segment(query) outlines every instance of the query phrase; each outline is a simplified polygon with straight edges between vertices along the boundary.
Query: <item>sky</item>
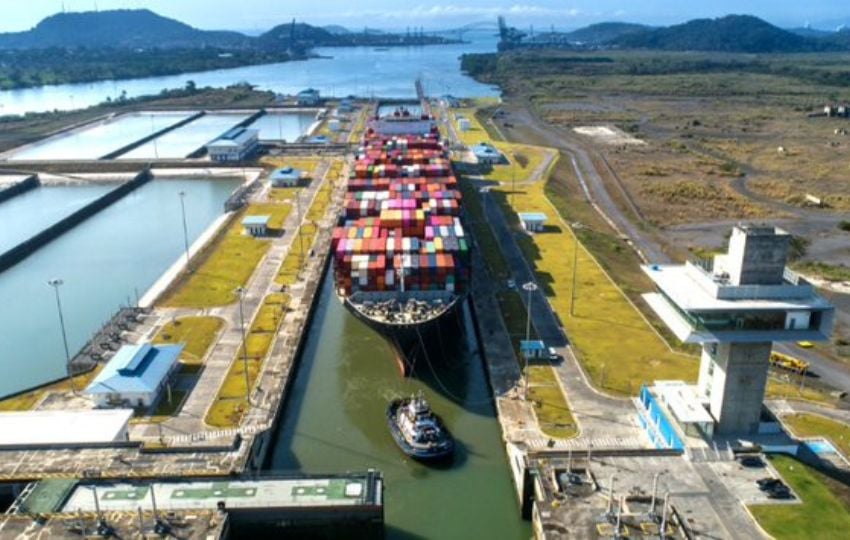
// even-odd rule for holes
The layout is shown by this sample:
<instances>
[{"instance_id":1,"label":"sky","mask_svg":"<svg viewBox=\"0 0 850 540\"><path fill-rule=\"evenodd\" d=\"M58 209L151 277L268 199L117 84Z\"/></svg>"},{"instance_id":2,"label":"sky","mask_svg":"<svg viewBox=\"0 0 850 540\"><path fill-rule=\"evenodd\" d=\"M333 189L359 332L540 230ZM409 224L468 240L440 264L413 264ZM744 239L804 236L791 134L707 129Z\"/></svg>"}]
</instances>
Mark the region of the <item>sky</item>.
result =
<instances>
[{"instance_id":1,"label":"sky","mask_svg":"<svg viewBox=\"0 0 850 540\"><path fill-rule=\"evenodd\" d=\"M339 24L354 28L364 27L399 29L409 26L422 26L428 29L456 27L472 22L494 20L498 14L505 15L509 23L516 26L536 25L547 28L552 24L561 29L571 29L595 22L617 20L650 24L673 24L699 17L715 17L730 13L751 13L783 27L811 25L831 29L840 24L850 23L850 2L843 0L713 0L698 2L675 0L450 0L444 1L396 0L241 0L235 3L227 0L0 0L0 31L17 31L29 29L43 18L59 11L83 11L125 8L146 8L203 29L229 29L247 31L262 31L293 18L316 25Z\"/></svg>"}]
</instances>

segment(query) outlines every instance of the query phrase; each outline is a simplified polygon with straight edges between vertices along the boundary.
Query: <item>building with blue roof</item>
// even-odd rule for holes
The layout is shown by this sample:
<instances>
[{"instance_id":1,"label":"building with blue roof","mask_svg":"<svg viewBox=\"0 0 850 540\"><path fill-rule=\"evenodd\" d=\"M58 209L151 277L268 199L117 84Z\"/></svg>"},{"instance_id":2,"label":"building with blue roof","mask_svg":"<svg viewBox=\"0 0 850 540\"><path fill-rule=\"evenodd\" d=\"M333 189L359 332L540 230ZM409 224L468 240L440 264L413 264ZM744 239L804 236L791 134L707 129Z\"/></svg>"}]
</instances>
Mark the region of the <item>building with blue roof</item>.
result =
<instances>
[{"instance_id":1,"label":"building with blue roof","mask_svg":"<svg viewBox=\"0 0 850 540\"><path fill-rule=\"evenodd\" d=\"M266 236L268 233L268 225L271 218L269 215L248 215L250 216L245 216L241 222L245 233L252 236Z\"/></svg>"},{"instance_id":2,"label":"building with blue roof","mask_svg":"<svg viewBox=\"0 0 850 540\"><path fill-rule=\"evenodd\" d=\"M206 149L211 160L219 162L234 161L240 161L246 158L256 151L259 146L259 130L239 127L230 130L217 139L207 145Z\"/></svg>"},{"instance_id":3,"label":"building with blue roof","mask_svg":"<svg viewBox=\"0 0 850 540\"><path fill-rule=\"evenodd\" d=\"M542 358L546 356L547 348L544 342L539 340L522 340L520 343L520 351L522 356L527 359L536 358Z\"/></svg>"},{"instance_id":4,"label":"building with blue roof","mask_svg":"<svg viewBox=\"0 0 850 540\"><path fill-rule=\"evenodd\" d=\"M493 146L487 143L483 142L476 145L472 146L471 150L475 157L478 164L496 164L503 163L505 160L501 152Z\"/></svg>"},{"instance_id":5,"label":"building with blue roof","mask_svg":"<svg viewBox=\"0 0 850 540\"><path fill-rule=\"evenodd\" d=\"M155 345L148 343L123 346L105 366L84 391L85 394L91 396L99 407L110 407L127 404L133 407L149 407L155 402L179 364L178 360L184 345Z\"/></svg>"},{"instance_id":6,"label":"building with blue roof","mask_svg":"<svg viewBox=\"0 0 850 540\"><path fill-rule=\"evenodd\" d=\"M269 177L271 183L273 187L292 187L296 186L304 174L302 170L289 166L275 169Z\"/></svg>"},{"instance_id":7,"label":"building with blue roof","mask_svg":"<svg viewBox=\"0 0 850 540\"><path fill-rule=\"evenodd\" d=\"M540 212L518 212L518 217L524 229L529 232L538 232L544 229L547 218L547 214Z\"/></svg>"},{"instance_id":8,"label":"building with blue roof","mask_svg":"<svg viewBox=\"0 0 850 540\"><path fill-rule=\"evenodd\" d=\"M321 100L320 92L317 90L312 88L308 88L299 92L296 96L297 104L300 106L315 106L320 104Z\"/></svg>"}]
</instances>

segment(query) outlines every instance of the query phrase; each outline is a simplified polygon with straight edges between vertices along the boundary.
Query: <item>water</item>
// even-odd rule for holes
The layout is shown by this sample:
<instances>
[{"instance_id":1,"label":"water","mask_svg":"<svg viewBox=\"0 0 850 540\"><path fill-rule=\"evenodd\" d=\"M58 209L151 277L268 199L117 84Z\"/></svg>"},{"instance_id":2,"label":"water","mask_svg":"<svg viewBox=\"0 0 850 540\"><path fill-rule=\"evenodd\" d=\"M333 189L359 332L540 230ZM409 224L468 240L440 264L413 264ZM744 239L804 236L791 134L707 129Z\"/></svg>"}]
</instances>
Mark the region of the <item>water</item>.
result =
<instances>
[{"instance_id":1,"label":"water","mask_svg":"<svg viewBox=\"0 0 850 540\"><path fill-rule=\"evenodd\" d=\"M825 454L836 454L837 452L835 448L828 440L824 439L819 439L817 440L812 440L804 441L804 445L808 447L811 451L818 455Z\"/></svg>"},{"instance_id":2,"label":"water","mask_svg":"<svg viewBox=\"0 0 850 540\"><path fill-rule=\"evenodd\" d=\"M377 113L379 117L388 116L393 114L401 107L405 108L413 116L418 116L422 114L422 108L420 104L415 102L409 102L411 103L397 104L385 104L378 107Z\"/></svg>"},{"instance_id":3,"label":"water","mask_svg":"<svg viewBox=\"0 0 850 540\"><path fill-rule=\"evenodd\" d=\"M387 537L393 539L438 538L442 540L477 538L522 539L531 537L530 526L521 520L482 364L476 356L461 347L454 369L441 365L439 383L425 367L420 374L425 383L415 379L402 380L397 370L392 352L384 340L348 313L332 293L330 279L326 279L317 311L284 414L272 459L272 469L307 472L328 472L377 468L385 474ZM422 389L436 411L440 414L459 442L452 467L426 467L405 457L394 444L385 422L386 407L393 397L407 395Z\"/></svg>"},{"instance_id":4,"label":"water","mask_svg":"<svg viewBox=\"0 0 850 540\"><path fill-rule=\"evenodd\" d=\"M332 48L316 49L317 54L333 58L317 58L304 61L252 66L160 77L61 85L0 92L0 115L82 108L103 102L108 97L115 99L125 92L128 97L157 94L163 89L182 87L191 79L200 87L206 86L221 87L246 81L262 89L291 95L307 87L318 88L323 94L341 97L348 95L405 98L415 97L414 80L420 76L429 95L451 94L462 97L497 96L500 92L493 87L479 83L461 73L459 56L465 53L495 52L497 38L489 33L466 35L471 43L439 46L396 48L380 51L370 47Z\"/></svg>"},{"instance_id":5,"label":"water","mask_svg":"<svg viewBox=\"0 0 850 540\"><path fill-rule=\"evenodd\" d=\"M271 140L292 142L303 135L307 133L311 125L316 122L316 112L300 111L302 112L290 112L278 113L270 112L264 115L259 118L248 127L260 130L259 137L260 140Z\"/></svg>"},{"instance_id":6,"label":"water","mask_svg":"<svg viewBox=\"0 0 850 540\"><path fill-rule=\"evenodd\" d=\"M97 159L136 141L174 124L190 116L191 113L135 113L108 120L80 130L50 138L14 153L9 160L28 160Z\"/></svg>"},{"instance_id":7,"label":"water","mask_svg":"<svg viewBox=\"0 0 850 540\"><path fill-rule=\"evenodd\" d=\"M234 181L187 180L156 180L143 186L45 246L25 260L0 274L0 396L57 378L65 374L65 361L53 289L45 283L55 277L62 278L61 296L70 349L78 351L93 333L122 305L135 300L136 289L141 295L184 252L180 205L178 193L184 191L189 236L192 241L223 211L223 203L238 183ZM0 210L0 221L6 223L6 215Z\"/></svg>"},{"instance_id":8,"label":"water","mask_svg":"<svg viewBox=\"0 0 850 540\"><path fill-rule=\"evenodd\" d=\"M0 215L2 222L0 229L0 253L4 252L36 234L116 187L118 184L85 184L81 185L42 186L19 195L0 204Z\"/></svg>"},{"instance_id":9,"label":"water","mask_svg":"<svg viewBox=\"0 0 850 540\"><path fill-rule=\"evenodd\" d=\"M179 159L187 156L223 134L240 122L244 121L249 116L242 114L208 114L140 146L125 154L121 155L118 159Z\"/></svg>"}]
</instances>

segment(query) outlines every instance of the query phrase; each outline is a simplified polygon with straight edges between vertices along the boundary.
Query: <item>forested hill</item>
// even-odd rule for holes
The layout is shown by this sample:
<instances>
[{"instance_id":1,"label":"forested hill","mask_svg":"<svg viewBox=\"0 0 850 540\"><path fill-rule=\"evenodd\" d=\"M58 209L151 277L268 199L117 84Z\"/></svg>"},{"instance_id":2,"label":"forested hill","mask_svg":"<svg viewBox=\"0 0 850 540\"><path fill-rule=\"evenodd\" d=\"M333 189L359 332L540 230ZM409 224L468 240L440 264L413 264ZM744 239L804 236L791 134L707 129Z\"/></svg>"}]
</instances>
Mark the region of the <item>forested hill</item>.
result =
<instances>
[{"instance_id":1,"label":"forested hill","mask_svg":"<svg viewBox=\"0 0 850 540\"><path fill-rule=\"evenodd\" d=\"M73 13L61 13L46 18L30 31L0 34L0 48L11 49L42 48L151 48L178 48L209 47L227 49L249 47L253 39L236 32L199 30L178 21L161 16L147 9Z\"/></svg>"},{"instance_id":2,"label":"forested hill","mask_svg":"<svg viewBox=\"0 0 850 540\"><path fill-rule=\"evenodd\" d=\"M621 48L652 49L674 51L708 51L754 53L776 53L809 52L827 50L834 50L841 48L827 38L807 37L778 28L756 17L745 15L729 15L718 19L698 19L681 24L663 28L645 29L621 35L612 40L609 44Z\"/></svg>"},{"instance_id":3,"label":"forested hill","mask_svg":"<svg viewBox=\"0 0 850 540\"><path fill-rule=\"evenodd\" d=\"M650 27L643 25L631 23L613 22L604 22L587 26L567 33L566 37L571 42L593 45L606 43L626 35L651 29Z\"/></svg>"}]
</instances>

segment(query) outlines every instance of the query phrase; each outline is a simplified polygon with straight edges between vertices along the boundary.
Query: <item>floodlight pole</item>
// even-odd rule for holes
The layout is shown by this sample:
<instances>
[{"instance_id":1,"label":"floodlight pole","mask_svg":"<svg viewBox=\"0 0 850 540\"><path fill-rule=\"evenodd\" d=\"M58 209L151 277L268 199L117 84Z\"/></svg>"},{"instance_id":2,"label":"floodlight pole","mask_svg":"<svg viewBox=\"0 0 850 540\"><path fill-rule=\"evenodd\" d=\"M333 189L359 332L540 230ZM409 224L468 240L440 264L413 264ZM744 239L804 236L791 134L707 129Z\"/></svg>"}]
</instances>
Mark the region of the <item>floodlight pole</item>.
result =
<instances>
[{"instance_id":1,"label":"floodlight pole","mask_svg":"<svg viewBox=\"0 0 850 540\"><path fill-rule=\"evenodd\" d=\"M66 369L68 374L70 386L73 393L77 393L73 378L72 367L63 314L59 291L59 287L64 283L62 279L57 278L53 278L46 283L54 288L56 302L60 325L61 334L63 343L66 362Z\"/></svg>"},{"instance_id":2,"label":"floodlight pole","mask_svg":"<svg viewBox=\"0 0 850 540\"><path fill-rule=\"evenodd\" d=\"M579 239L575 231L579 230L583 227L580 223L576 222L572 224L574 239L573 261L572 276L572 282L570 304L570 315L574 317L574 306L576 295L577 271L577 260Z\"/></svg>"},{"instance_id":3,"label":"floodlight pole","mask_svg":"<svg viewBox=\"0 0 850 540\"><path fill-rule=\"evenodd\" d=\"M527 282L521 287L528 292L527 309L526 336L525 335L526 347L530 339L530 335L531 321L530 323L532 298L533 292L537 290L537 285L533 282ZM528 393L529 365L528 351L525 351L524 355L525 364L524 385L523 398L527 401Z\"/></svg>"},{"instance_id":4,"label":"floodlight pole","mask_svg":"<svg viewBox=\"0 0 850 540\"><path fill-rule=\"evenodd\" d=\"M248 370L248 364L247 349L245 328L244 321L243 298L245 290L242 286L236 289L239 297L239 303L240 325L242 340L243 366L244 377L246 388L245 395L247 403L250 404L250 386Z\"/></svg>"},{"instance_id":5,"label":"floodlight pole","mask_svg":"<svg viewBox=\"0 0 850 540\"><path fill-rule=\"evenodd\" d=\"M179 194L181 206L182 221L184 240L184 246L186 261L187 270L190 274L192 270L190 263L188 232L186 215L184 199L185 197L185 192L180 190Z\"/></svg>"}]
</instances>

